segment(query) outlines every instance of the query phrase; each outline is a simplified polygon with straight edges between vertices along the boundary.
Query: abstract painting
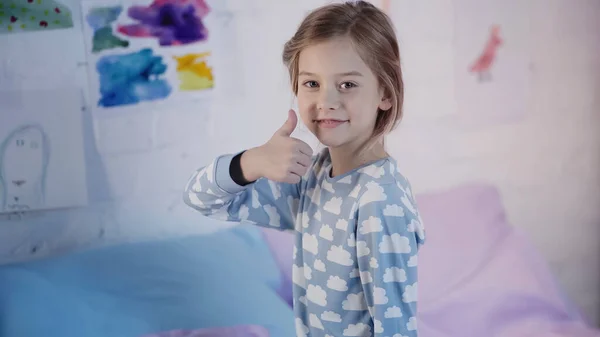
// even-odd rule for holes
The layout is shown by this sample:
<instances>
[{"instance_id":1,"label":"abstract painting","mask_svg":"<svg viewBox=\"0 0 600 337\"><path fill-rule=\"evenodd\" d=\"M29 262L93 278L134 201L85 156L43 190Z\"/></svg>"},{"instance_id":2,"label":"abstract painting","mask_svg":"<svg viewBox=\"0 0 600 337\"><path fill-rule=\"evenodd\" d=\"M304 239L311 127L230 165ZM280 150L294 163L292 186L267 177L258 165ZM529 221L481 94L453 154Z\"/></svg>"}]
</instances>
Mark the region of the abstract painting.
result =
<instances>
[{"instance_id":1,"label":"abstract painting","mask_svg":"<svg viewBox=\"0 0 600 337\"><path fill-rule=\"evenodd\" d=\"M84 26L84 37L86 42L87 62L91 93L94 104L93 109L95 115L112 116L121 114L127 111L149 111L172 107L172 103L206 98L215 85L213 56L214 42L209 37L211 10L204 0L132 0L128 1L114 0L92 0L82 2L82 9L86 22Z\"/></svg>"},{"instance_id":2,"label":"abstract painting","mask_svg":"<svg viewBox=\"0 0 600 337\"><path fill-rule=\"evenodd\" d=\"M157 39L160 46L183 45L207 40L208 36L208 31L206 27L203 23L203 19L210 11L204 0L156 0L147 6L131 6L126 14L137 23L118 26L118 31L123 34L128 36L145 38L152 37Z\"/></svg>"},{"instance_id":3,"label":"abstract painting","mask_svg":"<svg viewBox=\"0 0 600 337\"><path fill-rule=\"evenodd\" d=\"M116 54L104 56L97 61L96 68L98 73L100 84L100 99L98 102L98 106L108 107L138 103L142 101L149 101L166 98L171 92L171 87L167 81L163 78L166 70L166 66L161 56L154 55L151 49L147 48L136 52L118 55Z\"/></svg>"},{"instance_id":4,"label":"abstract painting","mask_svg":"<svg viewBox=\"0 0 600 337\"><path fill-rule=\"evenodd\" d=\"M3 103L3 108L0 112L0 118L3 122L0 126L0 213L22 212L54 208L82 206L87 203L87 193L81 117L81 93L78 88L39 91L0 91L0 99Z\"/></svg>"},{"instance_id":5,"label":"abstract painting","mask_svg":"<svg viewBox=\"0 0 600 337\"><path fill-rule=\"evenodd\" d=\"M102 7L90 9L85 18L87 23L93 30L92 44L91 49L93 53L97 53L101 51L116 48L124 48L129 46L129 42L114 35L112 26L113 22L117 19L123 10L122 6L113 6L111 7Z\"/></svg>"},{"instance_id":6,"label":"abstract painting","mask_svg":"<svg viewBox=\"0 0 600 337\"><path fill-rule=\"evenodd\" d=\"M54 0L0 0L0 34L37 31L69 28L73 27L73 21L70 9L64 5Z\"/></svg>"},{"instance_id":7,"label":"abstract painting","mask_svg":"<svg viewBox=\"0 0 600 337\"><path fill-rule=\"evenodd\" d=\"M212 68L207 65L207 61L205 59L211 54L208 52L206 53L194 54L194 53L181 56L174 56L174 58L177 62L177 71L180 82L179 89L183 91L208 89L213 87L213 77Z\"/></svg>"},{"instance_id":8,"label":"abstract painting","mask_svg":"<svg viewBox=\"0 0 600 337\"><path fill-rule=\"evenodd\" d=\"M456 100L458 108L457 120L466 128L480 128L521 121L526 114L527 98L529 94L531 73L530 42L529 6L518 0L492 1L468 0L454 1L455 25L454 67ZM513 10L518 6L519 10Z\"/></svg>"}]
</instances>

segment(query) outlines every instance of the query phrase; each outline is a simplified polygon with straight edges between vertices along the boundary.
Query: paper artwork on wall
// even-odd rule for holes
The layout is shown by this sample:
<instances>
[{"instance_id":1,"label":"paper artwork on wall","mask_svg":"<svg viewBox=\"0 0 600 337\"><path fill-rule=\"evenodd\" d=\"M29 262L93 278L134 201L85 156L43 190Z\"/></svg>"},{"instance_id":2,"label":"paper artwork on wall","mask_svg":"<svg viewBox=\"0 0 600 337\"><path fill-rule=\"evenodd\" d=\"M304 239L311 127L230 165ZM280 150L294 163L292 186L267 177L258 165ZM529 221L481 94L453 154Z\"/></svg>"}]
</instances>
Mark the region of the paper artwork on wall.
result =
<instances>
[{"instance_id":1,"label":"paper artwork on wall","mask_svg":"<svg viewBox=\"0 0 600 337\"><path fill-rule=\"evenodd\" d=\"M461 124L472 127L481 127L518 122L525 116L531 76L529 45L529 15L528 6L523 7L523 2L518 0L494 1L460 0L455 2L455 44L454 48L455 58L455 91Z\"/></svg>"},{"instance_id":2,"label":"paper artwork on wall","mask_svg":"<svg viewBox=\"0 0 600 337\"><path fill-rule=\"evenodd\" d=\"M0 100L2 104L0 111L0 188L0 212L20 212L58 208L82 206L87 205L87 190L81 116L82 98L80 89L61 89L41 91L0 91Z\"/></svg>"},{"instance_id":3,"label":"paper artwork on wall","mask_svg":"<svg viewBox=\"0 0 600 337\"><path fill-rule=\"evenodd\" d=\"M211 10L204 0L170 0L138 1L100 0L98 1L85 1L82 5L83 15L85 19L84 31L92 103L96 116L120 114L132 111L145 111L158 110L172 108L172 104L210 98L215 84L213 54L214 42L211 38Z\"/></svg>"},{"instance_id":4,"label":"paper artwork on wall","mask_svg":"<svg viewBox=\"0 0 600 337\"><path fill-rule=\"evenodd\" d=\"M55 0L0 0L0 34L5 34L49 30L70 28L74 26L70 9L66 6Z\"/></svg>"}]
</instances>

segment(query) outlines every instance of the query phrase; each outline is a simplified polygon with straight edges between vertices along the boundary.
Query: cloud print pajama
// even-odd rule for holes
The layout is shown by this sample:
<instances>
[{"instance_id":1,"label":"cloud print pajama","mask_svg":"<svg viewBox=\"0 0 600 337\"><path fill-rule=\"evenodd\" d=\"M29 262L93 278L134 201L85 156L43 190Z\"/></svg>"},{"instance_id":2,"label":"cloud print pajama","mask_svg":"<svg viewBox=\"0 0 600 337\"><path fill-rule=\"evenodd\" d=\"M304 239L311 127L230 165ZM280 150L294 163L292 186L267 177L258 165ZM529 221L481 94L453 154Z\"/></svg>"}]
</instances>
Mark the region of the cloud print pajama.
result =
<instances>
[{"instance_id":1,"label":"cloud print pajama","mask_svg":"<svg viewBox=\"0 0 600 337\"><path fill-rule=\"evenodd\" d=\"M417 271L417 252L425 239L423 226L408 182L398 170L395 160L389 157L362 166L343 175L330 177L331 161L327 148L314 157L310 170L298 184L277 183L263 178L243 187L235 183L229 171L233 155L222 156L193 174L184 193L185 202L205 215L229 221L244 222L282 230L293 230L296 236L293 269L295 322L298 336L363 336L416 337Z\"/></svg>"}]
</instances>

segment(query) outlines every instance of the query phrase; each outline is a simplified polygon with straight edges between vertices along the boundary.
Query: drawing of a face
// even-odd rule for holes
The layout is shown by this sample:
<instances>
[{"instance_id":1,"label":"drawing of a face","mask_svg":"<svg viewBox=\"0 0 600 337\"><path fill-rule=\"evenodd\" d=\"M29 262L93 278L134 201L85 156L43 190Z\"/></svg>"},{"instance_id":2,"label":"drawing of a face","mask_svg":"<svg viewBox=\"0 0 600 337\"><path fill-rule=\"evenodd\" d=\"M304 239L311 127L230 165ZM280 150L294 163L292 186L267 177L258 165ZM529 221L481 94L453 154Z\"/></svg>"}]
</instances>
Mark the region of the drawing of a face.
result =
<instances>
[{"instance_id":1,"label":"drawing of a face","mask_svg":"<svg viewBox=\"0 0 600 337\"><path fill-rule=\"evenodd\" d=\"M43 204L46 170L49 157L49 145L45 133L41 127L33 125L28 125L16 129L6 138L0 146L0 176L3 189L3 210L8 211L17 211L38 208Z\"/></svg>"}]
</instances>

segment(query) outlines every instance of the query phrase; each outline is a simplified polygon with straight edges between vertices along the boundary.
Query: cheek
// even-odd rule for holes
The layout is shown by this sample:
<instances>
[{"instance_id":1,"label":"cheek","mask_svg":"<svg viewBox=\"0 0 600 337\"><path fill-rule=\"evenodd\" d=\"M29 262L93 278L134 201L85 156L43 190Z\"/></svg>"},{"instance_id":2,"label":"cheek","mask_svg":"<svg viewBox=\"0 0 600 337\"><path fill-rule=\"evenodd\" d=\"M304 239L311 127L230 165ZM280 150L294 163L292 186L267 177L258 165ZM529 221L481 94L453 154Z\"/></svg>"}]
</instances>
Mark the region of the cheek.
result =
<instances>
[{"instance_id":1,"label":"cheek","mask_svg":"<svg viewBox=\"0 0 600 337\"><path fill-rule=\"evenodd\" d=\"M316 110L316 104L310 95L300 93L297 97L299 112L301 119L307 124L312 121L314 113Z\"/></svg>"},{"instance_id":2,"label":"cheek","mask_svg":"<svg viewBox=\"0 0 600 337\"><path fill-rule=\"evenodd\" d=\"M374 126L376 119L378 106L373 100L368 97L357 95L347 99L344 103L349 113L350 118L358 125L362 127L369 127Z\"/></svg>"}]
</instances>

